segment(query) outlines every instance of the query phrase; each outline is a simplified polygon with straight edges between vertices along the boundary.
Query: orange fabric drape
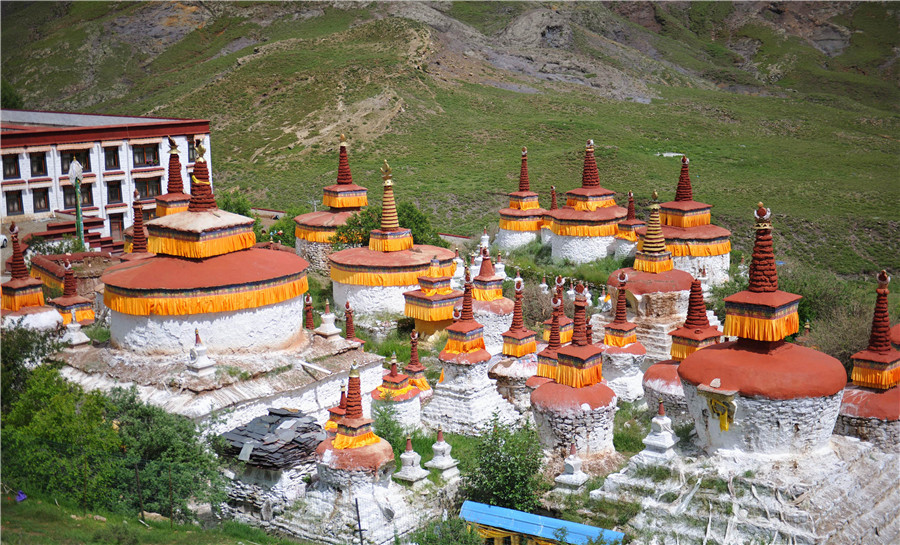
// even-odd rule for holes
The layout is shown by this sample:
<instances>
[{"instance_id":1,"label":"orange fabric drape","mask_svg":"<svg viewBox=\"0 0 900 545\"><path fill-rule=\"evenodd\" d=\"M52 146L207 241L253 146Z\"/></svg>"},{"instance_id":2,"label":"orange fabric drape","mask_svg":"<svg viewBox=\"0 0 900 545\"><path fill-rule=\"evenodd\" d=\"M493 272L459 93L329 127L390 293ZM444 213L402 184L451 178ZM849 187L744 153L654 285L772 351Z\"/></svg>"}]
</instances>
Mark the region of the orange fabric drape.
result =
<instances>
[{"instance_id":1,"label":"orange fabric drape","mask_svg":"<svg viewBox=\"0 0 900 545\"><path fill-rule=\"evenodd\" d=\"M533 340L527 343L521 344L503 342L502 355L518 358L528 354L534 353L536 350L536 341Z\"/></svg>"},{"instance_id":2,"label":"orange fabric drape","mask_svg":"<svg viewBox=\"0 0 900 545\"><path fill-rule=\"evenodd\" d=\"M566 206L567 206L579 211L594 211L600 208L615 206L615 201L611 195L600 200L585 201L569 198L567 199Z\"/></svg>"},{"instance_id":3,"label":"orange fabric drape","mask_svg":"<svg viewBox=\"0 0 900 545\"><path fill-rule=\"evenodd\" d=\"M327 194L323 194L323 205L328 207L337 208L347 208L364 207L368 205L367 199L367 195L357 196L334 196Z\"/></svg>"},{"instance_id":4,"label":"orange fabric drape","mask_svg":"<svg viewBox=\"0 0 900 545\"><path fill-rule=\"evenodd\" d=\"M443 350L452 353L467 353L485 349L485 343L483 337L479 337L470 341L461 341L449 338Z\"/></svg>"},{"instance_id":5,"label":"orange fabric drape","mask_svg":"<svg viewBox=\"0 0 900 545\"><path fill-rule=\"evenodd\" d=\"M431 322L435 321L452 320L453 316L453 305L448 305L437 307L427 307L406 303L404 310L405 316L416 319Z\"/></svg>"},{"instance_id":6,"label":"orange fabric drape","mask_svg":"<svg viewBox=\"0 0 900 545\"><path fill-rule=\"evenodd\" d=\"M148 240L148 252L152 253L172 255L189 258L204 258L211 257L245 249L252 247L256 242L255 234L250 230L233 234L224 237L198 241L181 240L162 236L151 235Z\"/></svg>"},{"instance_id":7,"label":"orange fabric drape","mask_svg":"<svg viewBox=\"0 0 900 545\"><path fill-rule=\"evenodd\" d=\"M603 343L610 346L623 347L636 342L637 341L636 334L632 334L626 337L623 337L607 334L604 335L604 339Z\"/></svg>"},{"instance_id":8,"label":"orange fabric drape","mask_svg":"<svg viewBox=\"0 0 900 545\"><path fill-rule=\"evenodd\" d=\"M673 270L674 266L673 261L669 259L662 261L649 261L642 259L639 254L634 261L633 268L638 271L653 273L659 273Z\"/></svg>"},{"instance_id":9,"label":"orange fabric drape","mask_svg":"<svg viewBox=\"0 0 900 545\"><path fill-rule=\"evenodd\" d=\"M879 370L860 367L854 365L851 374L851 381L856 385L878 389L885 390L895 386L900 382L900 367L887 370Z\"/></svg>"},{"instance_id":10,"label":"orange fabric drape","mask_svg":"<svg viewBox=\"0 0 900 545\"><path fill-rule=\"evenodd\" d=\"M553 222L550 227L551 230L554 234L564 236L590 237L605 236L612 236L616 234L617 230L617 225L613 223L602 225L569 225Z\"/></svg>"},{"instance_id":11,"label":"orange fabric drape","mask_svg":"<svg viewBox=\"0 0 900 545\"><path fill-rule=\"evenodd\" d=\"M242 292L217 294L204 296L188 297L134 297L116 293L112 286L107 286L104 292L104 303L112 310L126 314L143 316L156 315L184 315L231 311L255 308L278 303L300 296L308 290L308 282L305 276L291 282L257 290Z\"/></svg>"},{"instance_id":12,"label":"orange fabric drape","mask_svg":"<svg viewBox=\"0 0 900 545\"><path fill-rule=\"evenodd\" d=\"M358 448L377 443L382 440L371 431L362 435L354 437L345 436L339 433L336 435L332 442L333 448L340 450Z\"/></svg>"},{"instance_id":13,"label":"orange fabric drape","mask_svg":"<svg viewBox=\"0 0 900 545\"><path fill-rule=\"evenodd\" d=\"M486 302L493 301L499 299L503 297L502 292L502 288L492 289L487 289L485 290L476 288L472 290L473 299Z\"/></svg>"},{"instance_id":14,"label":"orange fabric drape","mask_svg":"<svg viewBox=\"0 0 900 545\"><path fill-rule=\"evenodd\" d=\"M422 275L425 270L413 271L403 271L394 273L387 271L347 271L339 269L332 265L330 269L330 276L333 281L355 285L378 286L412 286L418 284L418 277Z\"/></svg>"},{"instance_id":15,"label":"orange fabric drape","mask_svg":"<svg viewBox=\"0 0 900 545\"><path fill-rule=\"evenodd\" d=\"M709 225L711 222L711 215L709 211L698 214L683 215L677 214L671 214L664 212L660 213L661 224L675 227L688 228Z\"/></svg>"},{"instance_id":16,"label":"orange fabric drape","mask_svg":"<svg viewBox=\"0 0 900 545\"><path fill-rule=\"evenodd\" d=\"M304 240L311 242L326 243L330 243L335 231L322 231L305 229L299 226L295 226L295 237Z\"/></svg>"},{"instance_id":17,"label":"orange fabric drape","mask_svg":"<svg viewBox=\"0 0 900 545\"><path fill-rule=\"evenodd\" d=\"M797 311L777 319L757 318L726 314L723 335L728 336L733 336L763 341L778 341L799 331L799 319Z\"/></svg>"},{"instance_id":18,"label":"orange fabric drape","mask_svg":"<svg viewBox=\"0 0 900 545\"><path fill-rule=\"evenodd\" d=\"M709 244L675 241L675 243L666 243L666 249L671 252L673 256L688 256L703 257L723 255L730 253L731 249L731 245L730 241Z\"/></svg>"},{"instance_id":19,"label":"orange fabric drape","mask_svg":"<svg viewBox=\"0 0 900 545\"><path fill-rule=\"evenodd\" d=\"M599 382L602 380L602 365L598 364L585 369L582 369L565 365L557 365L557 371L556 382L565 385L575 388L580 388L590 386Z\"/></svg>"},{"instance_id":20,"label":"orange fabric drape","mask_svg":"<svg viewBox=\"0 0 900 545\"><path fill-rule=\"evenodd\" d=\"M525 232L530 231L538 231L542 226L543 221L539 219L531 220L511 220L501 217L499 223L499 227L504 230Z\"/></svg>"},{"instance_id":21,"label":"orange fabric drape","mask_svg":"<svg viewBox=\"0 0 900 545\"><path fill-rule=\"evenodd\" d=\"M15 294L5 291L0 296L0 305L4 309L13 311L17 311L24 307L39 306L44 306L44 300L43 293L39 286L36 290L28 292Z\"/></svg>"}]
</instances>

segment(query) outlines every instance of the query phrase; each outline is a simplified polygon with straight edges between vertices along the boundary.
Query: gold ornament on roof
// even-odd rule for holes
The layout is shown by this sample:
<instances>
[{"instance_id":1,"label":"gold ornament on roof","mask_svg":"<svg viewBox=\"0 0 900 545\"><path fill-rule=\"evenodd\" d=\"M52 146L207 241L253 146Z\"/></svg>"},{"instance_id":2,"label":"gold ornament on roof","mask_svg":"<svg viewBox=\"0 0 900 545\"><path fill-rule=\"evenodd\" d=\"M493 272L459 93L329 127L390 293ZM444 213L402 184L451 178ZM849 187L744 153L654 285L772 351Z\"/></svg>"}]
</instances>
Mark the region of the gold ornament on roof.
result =
<instances>
[{"instance_id":1,"label":"gold ornament on roof","mask_svg":"<svg viewBox=\"0 0 900 545\"><path fill-rule=\"evenodd\" d=\"M178 146L176 142L171 136L167 136L168 142L170 148L168 153L173 154L178 154Z\"/></svg>"},{"instance_id":2,"label":"gold ornament on roof","mask_svg":"<svg viewBox=\"0 0 900 545\"><path fill-rule=\"evenodd\" d=\"M387 186L393 185L392 182L392 170L387 161L385 159L383 165L381 169L382 177L384 181L384 185Z\"/></svg>"},{"instance_id":3,"label":"gold ornament on roof","mask_svg":"<svg viewBox=\"0 0 900 545\"><path fill-rule=\"evenodd\" d=\"M211 185L209 181L203 181L199 180L194 174L191 175L192 183L197 184L207 185Z\"/></svg>"},{"instance_id":4,"label":"gold ornament on roof","mask_svg":"<svg viewBox=\"0 0 900 545\"><path fill-rule=\"evenodd\" d=\"M339 138L340 140L340 144L341 146L345 146L347 145L347 141L345 135L346 134L341 133Z\"/></svg>"},{"instance_id":5,"label":"gold ornament on roof","mask_svg":"<svg viewBox=\"0 0 900 545\"><path fill-rule=\"evenodd\" d=\"M196 162L205 162L205 154L206 150L202 144L202 140L198 140L195 146L196 154L197 157Z\"/></svg>"}]
</instances>

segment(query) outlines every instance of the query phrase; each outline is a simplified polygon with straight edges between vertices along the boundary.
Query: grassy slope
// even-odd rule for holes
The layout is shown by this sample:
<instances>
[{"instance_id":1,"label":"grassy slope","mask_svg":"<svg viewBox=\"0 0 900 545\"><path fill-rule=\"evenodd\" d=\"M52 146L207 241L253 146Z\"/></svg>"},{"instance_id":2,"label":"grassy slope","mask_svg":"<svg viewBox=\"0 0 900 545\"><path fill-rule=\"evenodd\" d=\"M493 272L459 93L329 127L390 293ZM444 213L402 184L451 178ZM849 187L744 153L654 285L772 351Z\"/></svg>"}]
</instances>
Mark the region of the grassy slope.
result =
<instances>
[{"instance_id":1,"label":"grassy slope","mask_svg":"<svg viewBox=\"0 0 900 545\"><path fill-rule=\"evenodd\" d=\"M211 118L213 127L215 175L224 186L243 187L260 206L282 208L320 198L322 188L336 176L336 135L343 130L351 139L351 165L357 182L369 187L372 203L380 200L378 165L387 158L394 168L398 198L416 202L442 230L466 234L496 223L496 212L516 183L519 146L529 145L532 187L547 198L551 183L563 191L579 185L584 139L596 139L602 183L622 195L630 189L644 202L655 188L664 200L673 196L679 168L677 160L654 156L658 152L685 152L691 157L696 199L715 204L714 221L735 231L734 246L745 249L751 244L752 206L761 199L775 212L780 257L797 257L848 275L883 267L900 270L896 175L898 164L898 114L830 94L788 93L787 98L750 96L681 87L656 87L661 99L649 104L607 101L584 87L526 82L542 93L523 94L471 83L445 83L416 68L406 48L428 34L419 24L391 19L372 21L370 10L327 10L324 16L300 22L277 22L264 28L243 17L222 17L192 34L140 69L129 91L89 109L100 111ZM693 33L675 15L660 14L666 30L656 39L674 62L695 56L694 72L728 71L729 55L704 35L728 13L697 5ZM365 133L370 118L354 119L308 150L298 143L297 130L324 131L329 112L385 93L403 108L380 137L354 139L354 133ZM47 22L43 39L24 48L27 53L60 42L72 49L108 15L94 8ZM849 21L869 29L875 45L857 37L837 63L871 66L883 46L883 30L868 12ZM842 90L841 81L865 80L863 100L878 92L881 80L847 72L829 72L827 85L816 82L821 73L798 70L787 75L792 89L810 85L823 92ZM493 33L521 9L515 4L501 10L457 4L449 13ZM798 54L803 68L820 59L806 45L782 42L760 29L748 28L765 44L758 53L759 61ZM252 47L213 58L230 41L244 35L269 38L251 58ZM48 87L33 79L13 80L28 100L49 95ZM4 67L33 67L34 57L8 58L7 35L4 31ZM129 79L136 69L131 61L122 64L120 77ZM73 85L62 69L59 84ZM41 63L63 63L55 56Z\"/></svg>"}]
</instances>

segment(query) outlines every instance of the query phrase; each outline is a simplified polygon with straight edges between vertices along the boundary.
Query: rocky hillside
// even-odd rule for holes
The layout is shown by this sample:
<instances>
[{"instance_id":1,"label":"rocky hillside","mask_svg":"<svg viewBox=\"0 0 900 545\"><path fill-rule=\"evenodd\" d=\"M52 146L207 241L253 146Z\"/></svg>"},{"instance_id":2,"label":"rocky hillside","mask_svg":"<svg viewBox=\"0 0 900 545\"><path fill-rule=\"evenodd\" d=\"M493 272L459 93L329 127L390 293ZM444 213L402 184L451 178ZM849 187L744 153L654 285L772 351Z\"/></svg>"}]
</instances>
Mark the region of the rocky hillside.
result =
<instances>
[{"instance_id":1,"label":"rocky hillside","mask_svg":"<svg viewBox=\"0 0 900 545\"><path fill-rule=\"evenodd\" d=\"M443 229L465 234L496 223L495 213L516 181L518 147L529 145L533 184L545 195L553 183L564 191L578 184L584 139L595 138L605 185L623 194L631 188L644 202L654 188L666 199L674 190L679 168L665 151L691 155L697 198L716 204L716 221L737 231L736 247L749 246L750 210L760 198L775 210L785 255L821 262L838 272L851 274L882 267L900 268L897 201L898 113L898 12L894 4L773 2L559 3L365 3L257 2L83 3L7 2L2 5L2 74L30 108L209 118L213 125L213 170L220 187L238 188L261 206L308 208L335 175L337 134L348 133L356 182L377 188L377 166L387 158L395 168L399 198L414 200Z\"/></svg>"}]
</instances>

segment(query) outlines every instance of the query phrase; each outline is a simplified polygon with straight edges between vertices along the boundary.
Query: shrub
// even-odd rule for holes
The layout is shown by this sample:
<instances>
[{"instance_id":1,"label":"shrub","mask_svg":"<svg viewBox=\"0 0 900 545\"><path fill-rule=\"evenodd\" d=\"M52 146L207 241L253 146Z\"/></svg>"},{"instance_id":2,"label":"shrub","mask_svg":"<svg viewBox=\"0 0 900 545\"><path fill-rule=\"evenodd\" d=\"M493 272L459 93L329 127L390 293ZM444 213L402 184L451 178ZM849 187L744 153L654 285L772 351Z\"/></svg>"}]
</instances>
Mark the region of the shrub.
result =
<instances>
[{"instance_id":1,"label":"shrub","mask_svg":"<svg viewBox=\"0 0 900 545\"><path fill-rule=\"evenodd\" d=\"M477 444L472 471L465 475L463 484L466 496L473 501L529 512L536 510L539 506L539 498L542 488L539 472L542 459L542 450L536 430L529 424L515 431L512 426L501 423L496 413L477 439Z\"/></svg>"},{"instance_id":2,"label":"shrub","mask_svg":"<svg viewBox=\"0 0 900 545\"><path fill-rule=\"evenodd\" d=\"M450 518L445 521L435 521L428 524L411 535L411 541L421 545L482 545L484 540L475 529L470 529L468 524L463 520L459 518Z\"/></svg>"},{"instance_id":3,"label":"shrub","mask_svg":"<svg viewBox=\"0 0 900 545\"><path fill-rule=\"evenodd\" d=\"M254 219L253 230L258 242L265 240L262 233L262 225L258 216L252 211L252 207L248 198L235 190L229 191L221 191L216 196L216 205L223 210ZM293 228L291 230L293 235Z\"/></svg>"},{"instance_id":4,"label":"shrub","mask_svg":"<svg viewBox=\"0 0 900 545\"><path fill-rule=\"evenodd\" d=\"M17 325L10 328L4 328L0 334L3 347L0 351L0 361L2 361L2 372L0 372L0 381L2 381L2 391L0 399L3 414L6 415L25 388L28 379L31 373L30 368L42 363L50 356L58 352L62 347L55 332L46 332Z\"/></svg>"},{"instance_id":5,"label":"shrub","mask_svg":"<svg viewBox=\"0 0 900 545\"><path fill-rule=\"evenodd\" d=\"M364 246L368 245L370 233L373 229L379 229L381 221L381 208L370 206L349 218L345 224L337 229L332 242L334 248L338 250L356 246ZM403 227L411 230L414 244L425 244L442 247L448 247L447 242L440 238L427 216L410 203L403 202L397 206L398 223Z\"/></svg>"}]
</instances>

